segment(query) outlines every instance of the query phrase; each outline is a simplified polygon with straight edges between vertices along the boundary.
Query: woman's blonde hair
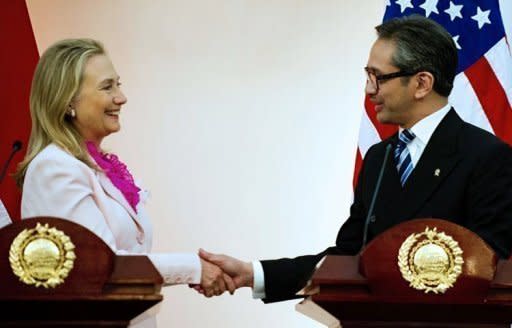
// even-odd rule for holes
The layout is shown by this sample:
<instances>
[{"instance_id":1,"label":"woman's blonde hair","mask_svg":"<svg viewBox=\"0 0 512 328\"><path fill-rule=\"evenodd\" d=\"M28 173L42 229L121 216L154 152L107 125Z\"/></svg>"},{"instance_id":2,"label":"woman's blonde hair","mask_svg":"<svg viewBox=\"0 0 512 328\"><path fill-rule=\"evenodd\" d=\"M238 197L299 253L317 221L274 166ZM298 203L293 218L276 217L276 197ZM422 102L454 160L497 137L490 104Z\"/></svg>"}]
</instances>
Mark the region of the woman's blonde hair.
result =
<instances>
[{"instance_id":1,"label":"woman's blonde hair","mask_svg":"<svg viewBox=\"0 0 512 328\"><path fill-rule=\"evenodd\" d=\"M72 123L72 118L67 113L69 107L73 100L78 94L83 81L84 68L87 60L93 56L106 54L104 47L100 42L90 39L67 39L58 42L49 47L42 55L36 67L31 87L30 100L30 111L32 122L32 126L27 153L23 161L19 164L15 177L18 187L22 187L27 168L33 158L49 144L54 143L91 167L95 166L90 160L81 135Z\"/></svg>"}]
</instances>

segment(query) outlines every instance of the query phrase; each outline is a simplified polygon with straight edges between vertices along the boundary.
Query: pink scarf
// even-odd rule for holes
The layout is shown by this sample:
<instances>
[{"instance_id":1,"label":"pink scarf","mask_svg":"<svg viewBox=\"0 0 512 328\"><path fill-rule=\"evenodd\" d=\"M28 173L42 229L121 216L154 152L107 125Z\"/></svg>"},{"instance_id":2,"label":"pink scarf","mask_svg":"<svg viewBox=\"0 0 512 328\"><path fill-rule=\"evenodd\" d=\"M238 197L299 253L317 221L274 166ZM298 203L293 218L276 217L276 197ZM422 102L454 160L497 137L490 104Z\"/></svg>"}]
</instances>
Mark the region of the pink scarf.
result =
<instances>
[{"instance_id":1,"label":"pink scarf","mask_svg":"<svg viewBox=\"0 0 512 328\"><path fill-rule=\"evenodd\" d=\"M135 212L137 212L136 207L140 200L139 192L141 190L135 185L133 177L128 170L125 164L120 161L118 157L114 154L103 153L98 150L94 143L87 141L86 144L88 151L99 167L103 169L105 173L115 187L119 189Z\"/></svg>"}]
</instances>

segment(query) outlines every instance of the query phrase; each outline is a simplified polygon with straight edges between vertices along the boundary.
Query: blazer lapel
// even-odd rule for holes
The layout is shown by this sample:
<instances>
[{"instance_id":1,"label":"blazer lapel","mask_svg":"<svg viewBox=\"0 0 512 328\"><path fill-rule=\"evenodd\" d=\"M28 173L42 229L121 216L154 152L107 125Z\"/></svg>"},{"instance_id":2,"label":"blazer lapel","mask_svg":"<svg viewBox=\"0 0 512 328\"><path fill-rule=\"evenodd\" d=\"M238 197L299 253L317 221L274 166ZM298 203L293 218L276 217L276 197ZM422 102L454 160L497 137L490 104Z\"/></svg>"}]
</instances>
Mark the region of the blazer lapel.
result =
<instances>
[{"instance_id":1,"label":"blazer lapel","mask_svg":"<svg viewBox=\"0 0 512 328\"><path fill-rule=\"evenodd\" d=\"M127 211L137 224L140 227L142 227L138 221L139 219L136 213L124 196L121 191L117 188L103 172L98 172L97 170L96 174L100 183L105 192L122 206Z\"/></svg>"},{"instance_id":2,"label":"blazer lapel","mask_svg":"<svg viewBox=\"0 0 512 328\"><path fill-rule=\"evenodd\" d=\"M438 186L450 173L459 161L459 156L457 148L457 134L463 122L452 108L443 119L434 132L411 175L404 185L398 218L405 218L412 217L417 210L423 205L428 197L435 191Z\"/></svg>"}]
</instances>

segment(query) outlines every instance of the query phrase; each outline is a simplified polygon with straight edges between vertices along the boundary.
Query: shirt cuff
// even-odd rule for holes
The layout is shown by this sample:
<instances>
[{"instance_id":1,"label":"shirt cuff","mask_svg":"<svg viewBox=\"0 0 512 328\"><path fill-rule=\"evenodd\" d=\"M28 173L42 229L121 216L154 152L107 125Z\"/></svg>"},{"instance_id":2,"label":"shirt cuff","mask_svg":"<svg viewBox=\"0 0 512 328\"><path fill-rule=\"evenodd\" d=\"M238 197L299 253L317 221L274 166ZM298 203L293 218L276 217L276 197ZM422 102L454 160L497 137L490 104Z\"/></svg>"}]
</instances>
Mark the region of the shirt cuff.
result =
<instances>
[{"instance_id":1,"label":"shirt cuff","mask_svg":"<svg viewBox=\"0 0 512 328\"><path fill-rule=\"evenodd\" d=\"M187 253L153 253L148 255L156 268L162 276L164 281L164 285L187 284L200 284L201 280L201 265L200 260L197 254Z\"/></svg>"},{"instance_id":2,"label":"shirt cuff","mask_svg":"<svg viewBox=\"0 0 512 328\"><path fill-rule=\"evenodd\" d=\"M252 262L253 270L253 298L258 299L264 299L266 296L265 291L265 287L264 272L260 261L254 261Z\"/></svg>"}]
</instances>

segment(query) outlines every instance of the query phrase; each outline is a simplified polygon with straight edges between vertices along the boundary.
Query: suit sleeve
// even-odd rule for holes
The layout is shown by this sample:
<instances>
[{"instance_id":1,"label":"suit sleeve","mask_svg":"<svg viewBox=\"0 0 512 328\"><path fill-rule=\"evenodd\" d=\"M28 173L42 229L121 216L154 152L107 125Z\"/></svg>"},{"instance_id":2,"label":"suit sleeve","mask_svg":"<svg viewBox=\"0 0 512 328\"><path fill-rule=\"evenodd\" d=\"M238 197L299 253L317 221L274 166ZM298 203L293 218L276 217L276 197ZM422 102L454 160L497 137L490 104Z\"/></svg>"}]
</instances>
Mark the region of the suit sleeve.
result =
<instances>
[{"instance_id":1,"label":"suit sleeve","mask_svg":"<svg viewBox=\"0 0 512 328\"><path fill-rule=\"evenodd\" d=\"M467 200L466 227L478 234L481 237L493 248L501 258L507 258L510 256L512 247L512 149L507 145L503 143L494 144L491 150L484 153L475 170L471 177L467 191Z\"/></svg>"},{"instance_id":2,"label":"suit sleeve","mask_svg":"<svg viewBox=\"0 0 512 328\"><path fill-rule=\"evenodd\" d=\"M314 271L316 264L327 254L327 250L316 255L306 255L293 258L285 258L274 260L269 260L261 261L264 273L265 281L265 293L266 297L262 302L269 303L292 299L301 297L294 295L304 287Z\"/></svg>"},{"instance_id":3,"label":"suit sleeve","mask_svg":"<svg viewBox=\"0 0 512 328\"><path fill-rule=\"evenodd\" d=\"M262 300L266 303L298 298L295 294L304 287L312 275L318 262L326 255L354 255L358 253L361 247L365 214L366 212L362 197L363 182L365 174L365 161L364 161L355 191L354 201L350 210L350 216L340 229L337 238L336 247L331 247L315 255L306 255L293 258L285 258L274 260L261 261L264 273L265 281L265 292L266 298ZM370 148L368 154L372 153Z\"/></svg>"}]
</instances>

